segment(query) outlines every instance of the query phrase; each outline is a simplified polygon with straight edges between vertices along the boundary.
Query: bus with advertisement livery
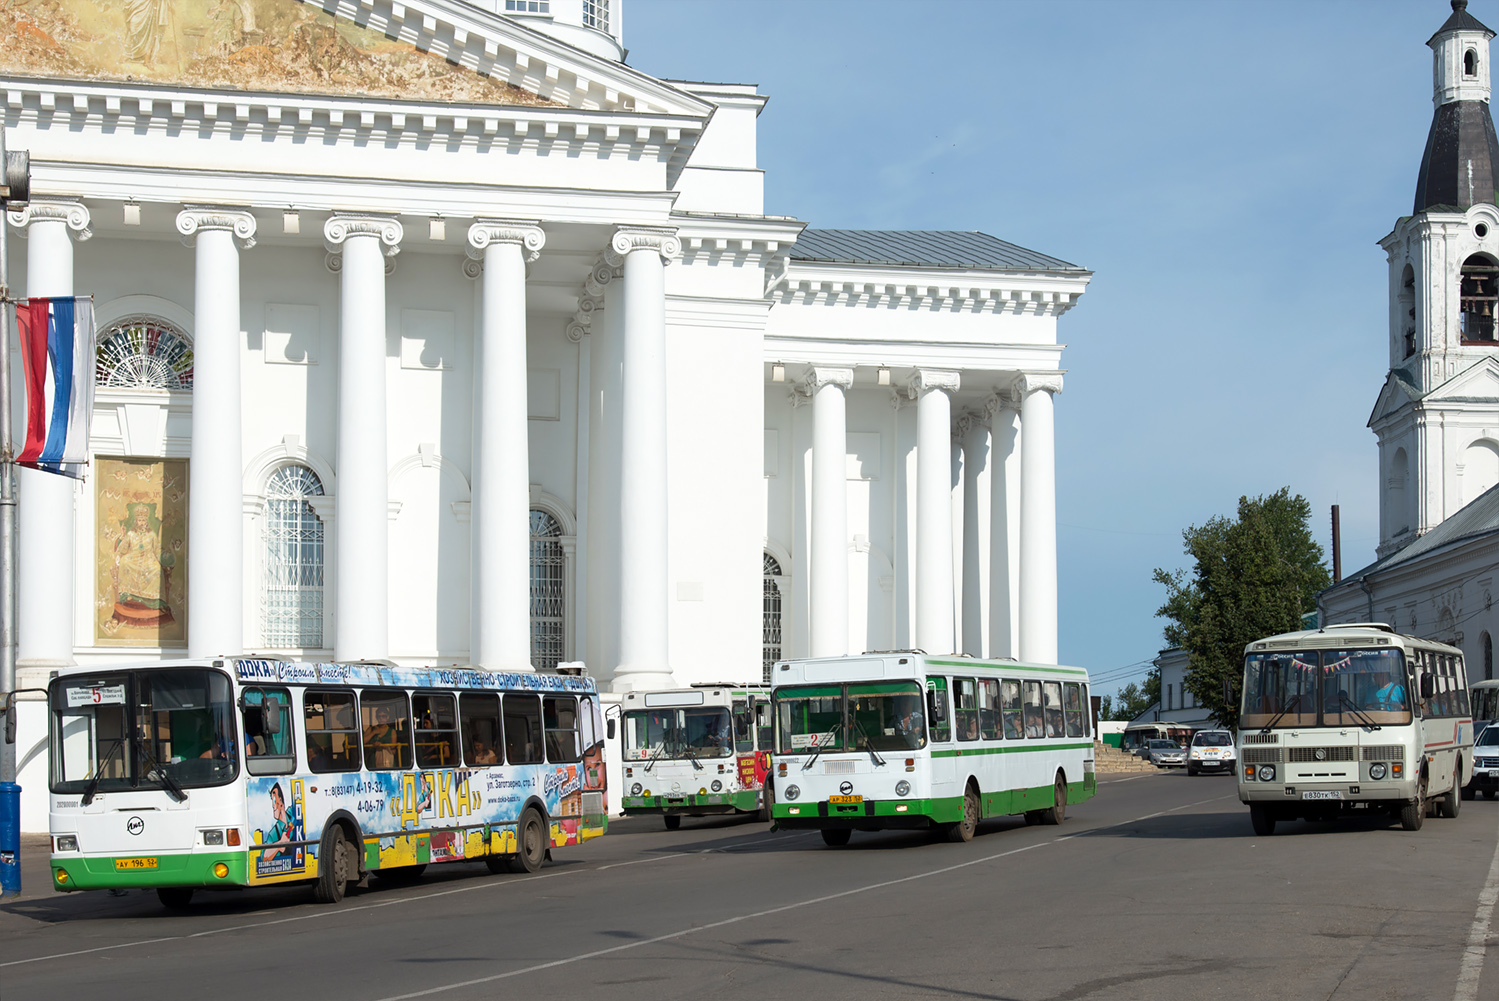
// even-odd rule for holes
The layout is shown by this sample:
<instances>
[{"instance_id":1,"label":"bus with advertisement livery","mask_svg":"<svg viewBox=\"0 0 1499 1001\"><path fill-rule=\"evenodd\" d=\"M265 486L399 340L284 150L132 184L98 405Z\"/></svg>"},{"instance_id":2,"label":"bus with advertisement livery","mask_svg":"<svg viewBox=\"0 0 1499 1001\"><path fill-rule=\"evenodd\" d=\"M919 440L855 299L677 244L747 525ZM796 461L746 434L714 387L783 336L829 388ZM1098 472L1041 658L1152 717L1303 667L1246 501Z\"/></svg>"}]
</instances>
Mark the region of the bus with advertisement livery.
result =
<instances>
[{"instance_id":1,"label":"bus with advertisement livery","mask_svg":"<svg viewBox=\"0 0 1499 1001\"><path fill-rule=\"evenodd\" d=\"M1023 815L1028 823L1061 824L1068 807L1096 793L1095 757L1087 675L1085 669L898 651L776 663L772 672L776 738L772 779L774 820L777 829L817 829L828 846L847 845L853 830L939 829L954 841L970 841L979 822L992 816Z\"/></svg>"},{"instance_id":2,"label":"bus with advertisement livery","mask_svg":"<svg viewBox=\"0 0 1499 1001\"><path fill-rule=\"evenodd\" d=\"M684 689L627 692L621 698L623 782L622 811L626 816L660 815L667 830L678 830L683 816L754 814L769 820L765 780L770 761L772 729L768 688L703 682Z\"/></svg>"},{"instance_id":3,"label":"bus with advertisement livery","mask_svg":"<svg viewBox=\"0 0 1499 1001\"><path fill-rule=\"evenodd\" d=\"M602 714L594 681L585 677L541 673L497 674L474 669L410 668L376 664L307 664L248 658L68 668L49 684L51 870L57 891L153 887L166 907L185 908L196 890L309 882L319 902L336 902L367 873L391 879L417 876L428 863L484 861L491 871L538 870L550 850L605 834L607 823Z\"/></svg>"},{"instance_id":4,"label":"bus with advertisement livery","mask_svg":"<svg viewBox=\"0 0 1499 1001\"><path fill-rule=\"evenodd\" d=\"M1473 767L1473 725L1464 657L1457 647L1398 633L1383 623L1353 623L1275 635L1246 645L1239 738L1238 792L1258 836L1272 835L1278 822L1297 820L1325 821L1348 815L1387 813L1409 831L1419 830L1432 807L1442 817L1456 817Z\"/></svg>"}]
</instances>

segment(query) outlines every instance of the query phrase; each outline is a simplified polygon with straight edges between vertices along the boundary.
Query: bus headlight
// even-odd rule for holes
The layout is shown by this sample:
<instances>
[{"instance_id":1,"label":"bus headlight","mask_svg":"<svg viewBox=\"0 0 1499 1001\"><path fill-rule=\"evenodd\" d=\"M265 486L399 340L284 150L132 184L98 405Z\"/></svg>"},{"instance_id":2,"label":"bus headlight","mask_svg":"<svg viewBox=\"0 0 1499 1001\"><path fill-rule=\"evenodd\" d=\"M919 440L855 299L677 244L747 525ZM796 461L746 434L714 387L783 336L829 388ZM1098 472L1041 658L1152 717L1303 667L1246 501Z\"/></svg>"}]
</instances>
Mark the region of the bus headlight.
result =
<instances>
[{"instance_id":1,"label":"bus headlight","mask_svg":"<svg viewBox=\"0 0 1499 1001\"><path fill-rule=\"evenodd\" d=\"M910 786L909 782L905 780L901 780L895 785L894 790L897 796L904 797L908 795L910 791Z\"/></svg>"},{"instance_id":2,"label":"bus headlight","mask_svg":"<svg viewBox=\"0 0 1499 1001\"><path fill-rule=\"evenodd\" d=\"M1274 781L1275 777L1275 769L1273 765L1265 764L1260 766L1257 772L1257 778L1259 781L1266 782Z\"/></svg>"},{"instance_id":3,"label":"bus headlight","mask_svg":"<svg viewBox=\"0 0 1499 1001\"><path fill-rule=\"evenodd\" d=\"M715 779L710 786L711 790L716 793L721 791L722 787L722 782Z\"/></svg>"},{"instance_id":4,"label":"bus headlight","mask_svg":"<svg viewBox=\"0 0 1499 1001\"><path fill-rule=\"evenodd\" d=\"M206 830L202 832L203 836L203 844L210 846L222 846L224 843L224 830Z\"/></svg>"},{"instance_id":5,"label":"bus headlight","mask_svg":"<svg viewBox=\"0 0 1499 1001\"><path fill-rule=\"evenodd\" d=\"M784 797L788 800L795 800L799 798L800 790L797 785L793 784L787 786L783 791Z\"/></svg>"},{"instance_id":6,"label":"bus headlight","mask_svg":"<svg viewBox=\"0 0 1499 1001\"><path fill-rule=\"evenodd\" d=\"M1372 780L1380 780L1384 778L1387 771L1387 767L1385 763L1374 763L1369 766L1369 775Z\"/></svg>"},{"instance_id":7,"label":"bus headlight","mask_svg":"<svg viewBox=\"0 0 1499 1001\"><path fill-rule=\"evenodd\" d=\"M64 869L60 868L55 871L55 879L59 885L66 885L70 879L69 873Z\"/></svg>"},{"instance_id":8,"label":"bus headlight","mask_svg":"<svg viewBox=\"0 0 1499 1001\"><path fill-rule=\"evenodd\" d=\"M642 789L641 783L637 782L631 786L630 792L632 796L637 796L641 795Z\"/></svg>"},{"instance_id":9,"label":"bus headlight","mask_svg":"<svg viewBox=\"0 0 1499 1001\"><path fill-rule=\"evenodd\" d=\"M76 836L68 835L63 835L56 838L56 846L54 850L57 852L74 852L78 851L78 845Z\"/></svg>"}]
</instances>

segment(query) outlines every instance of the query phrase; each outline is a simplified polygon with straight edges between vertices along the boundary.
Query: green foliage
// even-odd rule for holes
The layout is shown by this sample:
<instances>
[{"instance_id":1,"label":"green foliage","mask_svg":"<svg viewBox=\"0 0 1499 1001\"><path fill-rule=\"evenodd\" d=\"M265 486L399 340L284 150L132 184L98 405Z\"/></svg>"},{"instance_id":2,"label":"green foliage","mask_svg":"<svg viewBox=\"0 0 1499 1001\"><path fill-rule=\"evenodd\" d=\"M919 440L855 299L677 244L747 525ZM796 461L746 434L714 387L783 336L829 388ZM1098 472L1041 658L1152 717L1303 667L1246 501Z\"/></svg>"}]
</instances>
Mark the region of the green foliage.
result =
<instances>
[{"instance_id":1,"label":"green foliage","mask_svg":"<svg viewBox=\"0 0 1499 1001\"><path fill-rule=\"evenodd\" d=\"M1322 549L1309 528L1310 506L1301 495L1291 496L1288 486L1269 496L1240 498L1236 521L1219 516L1183 531L1184 547L1193 562L1192 571L1155 569L1154 580L1167 588L1167 598L1156 614L1169 620L1164 630L1166 641L1190 654L1185 686L1222 726L1237 726L1244 646L1264 636L1300 629L1302 613L1315 609L1315 593L1332 583Z\"/></svg>"},{"instance_id":2,"label":"green foliage","mask_svg":"<svg viewBox=\"0 0 1499 1001\"><path fill-rule=\"evenodd\" d=\"M1115 697L1104 696L1101 705L1100 719L1129 721L1160 700L1160 677L1158 668L1152 670L1142 685L1132 682L1124 686Z\"/></svg>"}]
</instances>

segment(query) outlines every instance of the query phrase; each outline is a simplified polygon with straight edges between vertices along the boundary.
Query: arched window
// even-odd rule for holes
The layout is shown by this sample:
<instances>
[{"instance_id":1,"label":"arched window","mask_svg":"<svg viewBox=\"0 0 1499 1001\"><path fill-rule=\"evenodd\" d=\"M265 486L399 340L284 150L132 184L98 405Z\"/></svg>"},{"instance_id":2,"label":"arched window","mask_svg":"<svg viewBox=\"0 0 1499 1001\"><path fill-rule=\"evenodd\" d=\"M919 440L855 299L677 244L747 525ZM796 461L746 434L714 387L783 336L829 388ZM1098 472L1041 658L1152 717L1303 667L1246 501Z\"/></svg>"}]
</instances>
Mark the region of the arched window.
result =
<instances>
[{"instance_id":1,"label":"arched window","mask_svg":"<svg viewBox=\"0 0 1499 1001\"><path fill-rule=\"evenodd\" d=\"M565 559L561 539L563 533L561 524L549 512L532 509L530 513L530 616L532 665L539 671L554 671L559 662L565 659L565 632L566 590Z\"/></svg>"},{"instance_id":2,"label":"arched window","mask_svg":"<svg viewBox=\"0 0 1499 1001\"><path fill-rule=\"evenodd\" d=\"M264 608L266 646L320 649L323 645L324 596L324 526L307 499L323 496L323 486L317 475L306 466L292 464L276 469L266 485Z\"/></svg>"},{"instance_id":3,"label":"arched window","mask_svg":"<svg viewBox=\"0 0 1499 1001\"><path fill-rule=\"evenodd\" d=\"M771 683L771 674L774 663L781 658L782 632L782 597L781 584L782 572L778 560L768 552L763 555L762 655L763 665L763 679L766 684Z\"/></svg>"},{"instance_id":4,"label":"arched window","mask_svg":"<svg viewBox=\"0 0 1499 1001\"><path fill-rule=\"evenodd\" d=\"M1415 279L1412 265L1406 264L1402 273L1401 286L1398 297L1400 312L1399 322L1403 331L1403 357L1409 357L1416 352L1415 305Z\"/></svg>"},{"instance_id":5,"label":"arched window","mask_svg":"<svg viewBox=\"0 0 1499 1001\"><path fill-rule=\"evenodd\" d=\"M1495 340L1495 320L1496 306L1499 302L1499 265L1485 255L1476 254L1469 257L1462 265L1460 283L1460 323L1461 339L1464 344L1492 344Z\"/></svg>"},{"instance_id":6,"label":"arched window","mask_svg":"<svg viewBox=\"0 0 1499 1001\"><path fill-rule=\"evenodd\" d=\"M1464 56L1464 77L1475 77L1477 73L1478 59L1476 51L1469 49Z\"/></svg>"},{"instance_id":7,"label":"arched window","mask_svg":"<svg viewBox=\"0 0 1499 1001\"><path fill-rule=\"evenodd\" d=\"M1482 648L1481 652L1483 672L1483 680L1493 680L1493 645L1491 636L1486 632L1481 636Z\"/></svg>"},{"instance_id":8,"label":"arched window","mask_svg":"<svg viewBox=\"0 0 1499 1001\"><path fill-rule=\"evenodd\" d=\"M1395 538L1409 531L1411 526L1407 493L1407 487L1409 475L1409 461L1405 448L1397 448L1391 461L1385 487L1386 494L1385 498L1386 538Z\"/></svg>"},{"instance_id":9,"label":"arched window","mask_svg":"<svg viewBox=\"0 0 1499 1001\"><path fill-rule=\"evenodd\" d=\"M188 335L165 321L152 316L132 316L114 323L98 332L96 352L96 385L100 387L181 391L191 391L193 384L193 348Z\"/></svg>"}]
</instances>

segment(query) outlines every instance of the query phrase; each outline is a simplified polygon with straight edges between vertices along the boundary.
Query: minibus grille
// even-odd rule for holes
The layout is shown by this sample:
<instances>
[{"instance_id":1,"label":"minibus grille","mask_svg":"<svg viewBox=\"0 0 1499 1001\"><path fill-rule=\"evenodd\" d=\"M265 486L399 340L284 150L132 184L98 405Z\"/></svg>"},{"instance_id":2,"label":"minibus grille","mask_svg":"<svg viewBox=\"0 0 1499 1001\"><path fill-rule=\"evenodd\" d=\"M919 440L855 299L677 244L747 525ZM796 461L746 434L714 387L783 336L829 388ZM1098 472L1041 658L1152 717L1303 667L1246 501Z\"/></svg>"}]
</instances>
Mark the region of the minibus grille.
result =
<instances>
[{"instance_id":1,"label":"minibus grille","mask_svg":"<svg viewBox=\"0 0 1499 1001\"><path fill-rule=\"evenodd\" d=\"M1270 764L1279 763L1282 759L1282 753L1280 748L1244 748L1243 753L1243 760L1245 764Z\"/></svg>"},{"instance_id":2,"label":"minibus grille","mask_svg":"<svg viewBox=\"0 0 1499 1001\"><path fill-rule=\"evenodd\" d=\"M1246 745L1257 744L1279 744L1279 733L1258 733L1240 734L1240 743Z\"/></svg>"},{"instance_id":3,"label":"minibus grille","mask_svg":"<svg viewBox=\"0 0 1499 1001\"><path fill-rule=\"evenodd\" d=\"M1356 748L1349 746L1336 746L1323 748L1301 747L1288 748L1288 758L1289 762L1344 761L1353 761L1356 757ZM1321 751L1321 757L1317 756Z\"/></svg>"},{"instance_id":4,"label":"minibus grille","mask_svg":"<svg viewBox=\"0 0 1499 1001\"><path fill-rule=\"evenodd\" d=\"M1362 759L1366 761L1404 761L1404 749L1402 745L1378 745L1376 746L1366 746L1362 748Z\"/></svg>"}]
</instances>

